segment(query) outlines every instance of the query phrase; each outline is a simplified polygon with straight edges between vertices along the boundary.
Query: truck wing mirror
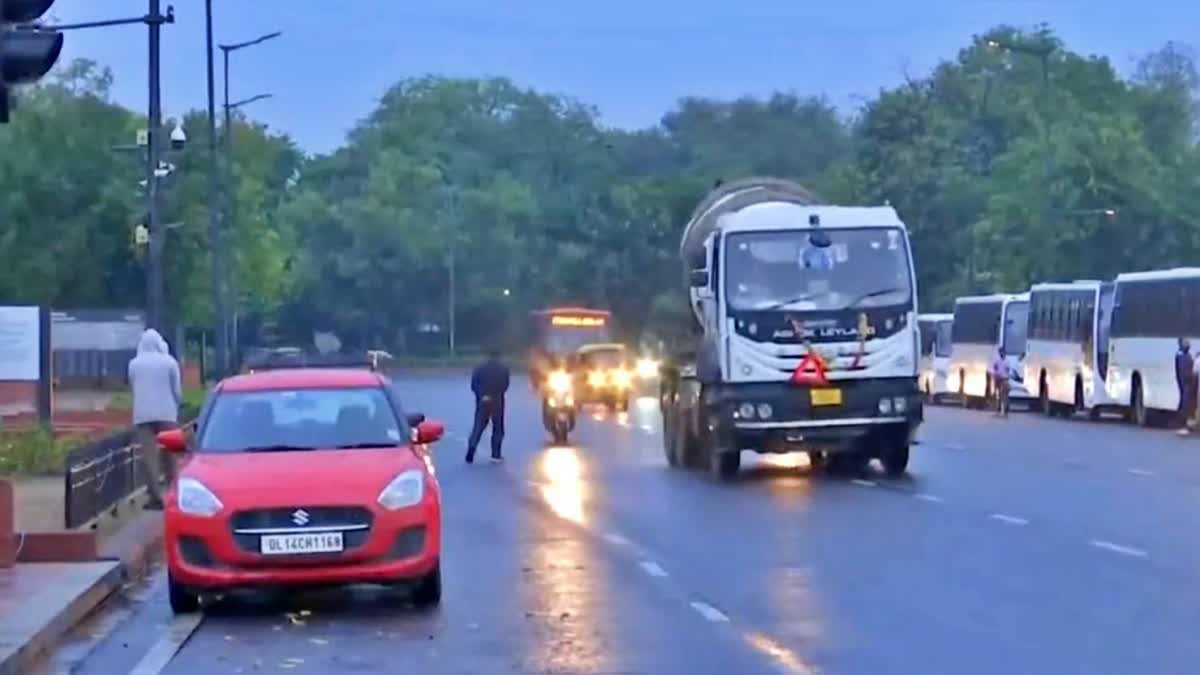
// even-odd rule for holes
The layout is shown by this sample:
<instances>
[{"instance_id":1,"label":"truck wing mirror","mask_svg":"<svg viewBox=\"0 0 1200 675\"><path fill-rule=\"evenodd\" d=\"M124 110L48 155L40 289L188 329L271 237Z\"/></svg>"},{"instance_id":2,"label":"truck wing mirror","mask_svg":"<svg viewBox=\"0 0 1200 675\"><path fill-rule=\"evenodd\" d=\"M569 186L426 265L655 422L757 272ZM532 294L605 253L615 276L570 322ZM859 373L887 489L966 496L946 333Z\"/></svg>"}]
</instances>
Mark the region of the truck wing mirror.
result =
<instances>
[{"instance_id":1,"label":"truck wing mirror","mask_svg":"<svg viewBox=\"0 0 1200 675\"><path fill-rule=\"evenodd\" d=\"M709 283L709 274L707 270L699 269L701 270L691 270L689 277L689 281L692 288L700 288L707 287Z\"/></svg>"}]
</instances>

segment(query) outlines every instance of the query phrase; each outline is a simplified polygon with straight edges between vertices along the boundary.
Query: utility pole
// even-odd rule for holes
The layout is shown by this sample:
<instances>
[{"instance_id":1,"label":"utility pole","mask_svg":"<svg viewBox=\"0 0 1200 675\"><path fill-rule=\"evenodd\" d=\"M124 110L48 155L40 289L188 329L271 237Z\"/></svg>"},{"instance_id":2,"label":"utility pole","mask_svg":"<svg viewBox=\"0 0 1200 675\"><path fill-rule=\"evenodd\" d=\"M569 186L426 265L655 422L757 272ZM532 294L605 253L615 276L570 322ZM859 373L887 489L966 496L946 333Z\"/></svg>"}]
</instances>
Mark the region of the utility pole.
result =
<instances>
[{"instance_id":1,"label":"utility pole","mask_svg":"<svg viewBox=\"0 0 1200 675\"><path fill-rule=\"evenodd\" d=\"M220 192L215 111L214 37L212 0L205 0L206 20L206 43L209 173L209 234L211 250L211 276L213 311L213 331L216 342L216 371L218 379L226 374L229 368L227 314L225 306L225 276L223 272L223 248L221 226Z\"/></svg>"},{"instance_id":2,"label":"utility pole","mask_svg":"<svg viewBox=\"0 0 1200 675\"><path fill-rule=\"evenodd\" d=\"M456 257L456 242L458 229L457 222L457 204L452 186L447 186L447 204L448 226L450 232L448 250L448 287L449 291L448 304L448 341L449 353L452 358L456 355L456 333L457 315L456 304L457 300Z\"/></svg>"},{"instance_id":3,"label":"utility pole","mask_svg":"<svg viewBox=\"0 0 1200 675\"><path fill-rule=\"evenodd\" d=\"M148 60L149 66L148 144L146 174L147 185L146 198L147 226L150 236L146 275L149 311L148 325L161 332L163 328L163 283L162 256L164 237L159 222L158 176L156 172L160 158L161 114L160 61L161 47L161 25L164 19L161 13L161 0L149 0L149 10L146 18L149 32L149 49Z\"/></svg>"}]
</instances>

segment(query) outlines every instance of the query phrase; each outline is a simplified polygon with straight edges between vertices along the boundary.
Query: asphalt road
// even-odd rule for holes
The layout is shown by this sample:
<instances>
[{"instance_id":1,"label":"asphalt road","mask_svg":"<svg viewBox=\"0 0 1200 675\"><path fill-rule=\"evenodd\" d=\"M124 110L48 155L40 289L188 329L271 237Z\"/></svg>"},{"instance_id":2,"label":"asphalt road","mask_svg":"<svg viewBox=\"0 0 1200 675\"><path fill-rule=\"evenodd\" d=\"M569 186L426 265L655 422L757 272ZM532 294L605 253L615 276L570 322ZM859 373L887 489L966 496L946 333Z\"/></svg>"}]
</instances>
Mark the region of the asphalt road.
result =
<instances>
[{"instance_id":1,"label":"asphalt road","mask_svg":"<svg viewBox=\"0 0 1200 675\"><path fill-rule=\"evenodd\" d=\"M269 598L243 598L216 606L200 622L171 619L161 573L80 631L48 664L44 672L201 674L270 672L337 673L748 673L945 674L1192 673L1200 668L1200 535L1200 441L1113 423L1055 420L1019 413L1004 421L981 412L930 408L908 479L890 480L876 473L853 479L814 474L792 457L744 462L742 477L730 485L665 467L655 399L642 399L624 416L587 418L568 447L549 447L526 383L517 382L510 403L505 465L465 465L461 457L471 414L463 377L423 377L402 380L409 408L446 421L451 434L435 451L445 497L443 573L447 591L441 608L427 613L405 606L402 597L366 589Z\"/></svg>"}]
</instances>

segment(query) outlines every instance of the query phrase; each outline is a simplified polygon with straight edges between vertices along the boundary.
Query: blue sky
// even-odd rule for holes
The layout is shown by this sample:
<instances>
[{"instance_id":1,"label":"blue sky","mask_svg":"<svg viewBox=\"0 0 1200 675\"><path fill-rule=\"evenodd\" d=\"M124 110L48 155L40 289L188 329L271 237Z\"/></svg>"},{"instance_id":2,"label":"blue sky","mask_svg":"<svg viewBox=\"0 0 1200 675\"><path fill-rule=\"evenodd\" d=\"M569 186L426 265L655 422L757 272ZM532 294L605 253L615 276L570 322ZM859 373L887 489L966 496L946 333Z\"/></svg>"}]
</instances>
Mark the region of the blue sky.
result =
<instances>
[{"instance_id":1,"label":"blue sky","mask_svg":"<svg viewBox=\"0 0 1200 675\"><path fill-rule=\"evenodd\" d=\"M849 113L878 90L901 81L905 72L921 76L940 60L951 57L974 35L1002 22L1029 28L1046 21L1077 51L1107 54L1120 69L1128 70L1134 58L1173 40L1189 43L1200 23L1200 4L1192 0L876 0L848 0L839 3L798 0L607 0L603 2L531 0L442 0L438 3L400 0L215 0L217 41L236 42L281 29L282 39L235 54L231 84L234 99L270 92L276 98L256 104L247 112L292 136L306 150L320 152L334 149L396 79L430 73L457 76L501 75L540 90L569 95L598 106L605 124L623 127L651 126L681 97L691 95L725 98L787 90L802 94L824 94ZM177 24L164 27L164 105L167 115L205 106L203 0L175 0ZM114 69L115 97L125 105L145 110L146 47L144 26L69 32L63 58L88 57ZM146 0L58 0L51 13L64 23L138 15L146 12Z\"/></svg>"}]
</instances>

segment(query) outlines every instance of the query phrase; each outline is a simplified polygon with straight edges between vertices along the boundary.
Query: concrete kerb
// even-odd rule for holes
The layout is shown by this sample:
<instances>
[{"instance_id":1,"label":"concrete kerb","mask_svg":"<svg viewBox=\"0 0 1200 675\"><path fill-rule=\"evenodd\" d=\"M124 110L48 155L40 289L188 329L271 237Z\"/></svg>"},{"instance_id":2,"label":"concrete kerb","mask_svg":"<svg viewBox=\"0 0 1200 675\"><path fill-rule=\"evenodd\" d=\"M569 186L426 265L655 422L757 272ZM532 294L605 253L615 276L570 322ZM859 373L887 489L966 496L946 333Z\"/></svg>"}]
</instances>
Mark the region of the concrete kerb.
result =
<instances>
[{"instance_id":1,"label":"concrete kerb","mask_svg":"<svg viewBox=\"0 0 1200 675\"><path fill-rule=\"evenodd\" d=\"M163 534L161 512L145 512L136 517L101 546L100 561L110 561L114 566L59 611L25 642L0 658L0 675L18 675L29 671L37 660L49 652L76 626L99 608L110 598L122 590L130 582L144 575L160 552Z\"/></svg>"}]
</instances>

